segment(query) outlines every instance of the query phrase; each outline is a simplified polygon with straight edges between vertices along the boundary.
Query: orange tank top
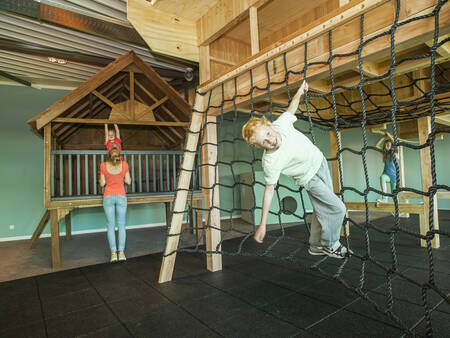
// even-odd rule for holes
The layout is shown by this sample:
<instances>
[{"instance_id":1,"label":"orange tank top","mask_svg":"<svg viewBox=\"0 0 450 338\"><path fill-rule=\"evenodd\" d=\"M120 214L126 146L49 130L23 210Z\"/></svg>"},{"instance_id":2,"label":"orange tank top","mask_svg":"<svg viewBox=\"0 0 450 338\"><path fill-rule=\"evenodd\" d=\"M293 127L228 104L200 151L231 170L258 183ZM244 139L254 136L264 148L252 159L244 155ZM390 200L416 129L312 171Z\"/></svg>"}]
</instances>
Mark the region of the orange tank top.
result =
<instances>
[{"instance_id":1,"label":"orange tank top","mask_svg":"<svg viewBox=\"0 0 450 338\"><path fill-rule=\"evenodd\" d=\"M129 168L127 162L122 162L122 171L117 174L112 174L108 171L106 166L106 162L101 163L100 168L100 173L104 175L106 183L105 186L103 197L106 197L112 195L126 195L124 185L124 178L127 172L129 172Z\"/></svg>"}]
</instances>

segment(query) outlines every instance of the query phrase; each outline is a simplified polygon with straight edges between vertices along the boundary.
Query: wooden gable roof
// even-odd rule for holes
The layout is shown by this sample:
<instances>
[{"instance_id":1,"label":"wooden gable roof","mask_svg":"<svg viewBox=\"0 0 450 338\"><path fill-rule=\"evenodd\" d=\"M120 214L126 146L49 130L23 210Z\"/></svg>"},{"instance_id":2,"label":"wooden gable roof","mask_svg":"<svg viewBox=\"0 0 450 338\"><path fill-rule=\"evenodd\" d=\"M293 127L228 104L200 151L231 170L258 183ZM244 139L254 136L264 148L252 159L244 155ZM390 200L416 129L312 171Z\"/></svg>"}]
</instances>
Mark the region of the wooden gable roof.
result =
<instances>
[{"instance_id":1,"label":"wooden gable roof","mask_svg":"<svg viewBox=\"0 0 450 338\"><path fill-rule=\"evenodd\" d=\"M84 124L99 123L106 120L95 119L98 115L105 117L105 110L108 110L109 118L113 124L115 120L120 120L122 124L137 125L141 124L153 126L163 137L169 140L180 139L184 138L184 132L180 128L184 129L189 121L191 108L181 95L177 92L155 71L132 50L109 64L85 82L48 108L27 122L35 131L41 133L45 125L52 122L52 131L57 139L65 140Z\"/></svg>"}]
</instances>

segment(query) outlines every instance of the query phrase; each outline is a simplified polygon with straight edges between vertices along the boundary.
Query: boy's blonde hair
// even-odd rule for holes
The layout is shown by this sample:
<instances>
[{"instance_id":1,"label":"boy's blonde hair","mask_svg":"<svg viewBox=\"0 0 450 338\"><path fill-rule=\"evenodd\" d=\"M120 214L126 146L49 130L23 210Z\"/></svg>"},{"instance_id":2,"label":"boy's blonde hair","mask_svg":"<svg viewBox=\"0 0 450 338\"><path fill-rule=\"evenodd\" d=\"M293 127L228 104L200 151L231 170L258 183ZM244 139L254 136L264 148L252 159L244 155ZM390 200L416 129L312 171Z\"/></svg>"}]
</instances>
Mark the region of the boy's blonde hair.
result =
<instances>
[{"instance_id":1,"label":"boy's blonde hair","mask_svg":"<svg viewBox=\"0 0 450 338\"><path fill-rule=\"evenodd\" d=\"M270 122L264 117L259 118L255 117L252 117L242 128L242 135L244 139L248 144L252 146L256 146L255 133L257 129L258 128L264 126L269 126Z\"/></svg>"}]
</instances>

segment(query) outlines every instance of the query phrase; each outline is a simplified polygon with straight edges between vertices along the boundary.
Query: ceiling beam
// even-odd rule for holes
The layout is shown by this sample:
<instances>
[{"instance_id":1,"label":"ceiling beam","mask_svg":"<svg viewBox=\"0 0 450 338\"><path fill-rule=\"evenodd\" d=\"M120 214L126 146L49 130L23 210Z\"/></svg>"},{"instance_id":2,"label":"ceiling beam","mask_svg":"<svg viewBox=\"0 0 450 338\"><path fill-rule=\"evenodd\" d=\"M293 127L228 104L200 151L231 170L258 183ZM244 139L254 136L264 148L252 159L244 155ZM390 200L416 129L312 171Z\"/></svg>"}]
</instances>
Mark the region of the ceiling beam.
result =
<instances>
[{"instance_id":1,"label":"ceiling beam","mask_svg":"<svg viewBox=\"0 0 450 338\"><path fill-rule=\"evenodd\" d=\"M26 86L31 87L31 83L30 82L17 77L0 70L0 76L4 77L5 78L9 79L15 82L22 84Z\"/></svg>"}]
</instances>

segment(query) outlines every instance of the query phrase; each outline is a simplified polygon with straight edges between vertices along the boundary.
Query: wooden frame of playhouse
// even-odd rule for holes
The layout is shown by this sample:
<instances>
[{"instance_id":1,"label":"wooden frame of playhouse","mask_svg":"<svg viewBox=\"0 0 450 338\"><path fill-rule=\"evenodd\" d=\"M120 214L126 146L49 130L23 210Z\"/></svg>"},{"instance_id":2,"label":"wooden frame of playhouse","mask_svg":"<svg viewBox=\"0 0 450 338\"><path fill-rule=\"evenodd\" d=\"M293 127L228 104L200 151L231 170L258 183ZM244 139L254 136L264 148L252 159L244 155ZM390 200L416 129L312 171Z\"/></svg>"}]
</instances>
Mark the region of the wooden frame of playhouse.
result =
<instances>
[{"instance_id":1,"label":"wooden frame of playhouse","mask_svg":"<svg viewBox=\"0 0 450 338\"><path fill-rule=\"evenodd\" d=\"M248 109L250 82L248 70L252 69L253 85L262 88L267 84L266 62L270 60L271 103L279 101L283 106L288 103L284 84L279 84L286 78L282 54L286 55L287 70L302 71L305 58L305 43L308 43L308 63L328 61L328 32L332 30L333 54L353 52L360 43L360 15L365 14L365 39L390 29L396 10L396 0L354 0L267 48L259 52L257 8L270 1L250 1L249 8L233 7L228 11L215 9L209 14L218 18L202 18L199 28L200 60L200 84L192 113L184 156L178 182L178 189L174 203L174 210L159 278L160 283L171 280L175 262L183 211L187 200L187 188L190 183L194 159L193 152L197 149L201 125L207 126L203 137L206 144L202 149L202 185L205 201L206 219L210 219L212 227L206 228L206 251L215 251L220 241L219 187L215 185L217 154L216 116L237 108L241 111ZM211 65L219 60L208 55L211 41L219 37L246 17L249 17L252 56L232 66L224 73L210 80ZM405 56L423 54L423 47L432 45L435 28L434 23L435 17L430 17L398 27L395 33L395 50ZM376 39L364 46L362 53L364 73L373 76L384 74L389 68L390 50L390 36ZM407 198L422 198L414 193L402 193L403 202L399 204L399 212L420 214L420 231L423 236L429 228L429 213L434 212L434 228L438 230L437 200L434 204L434 210L430 211L428 198L423 196L423 203L407 203ZM360 80L358 54L334 59L333 64L336 85L355 86ZM400 22L432 12L438 0L400 0ZM330 91L329 64L317 64L307 70L310 90L318 93ZM403 132L413 134L424 145L431 131L430 117L422 117L416 120L405 122ZM421 78L429 64L429 58L404 62L396 67L396 77L409 73L416 79ZM420 149L420 159L422 174L422 190L427 192L432 184L429 149ZM440 40L450 33L450 6L447 2L440 11L439 20ZM207 269L211 271L222 270L221 254L207 254ZM443 44L437 51L436 64L450 61L450 49ZM335 192L342 190L337 176L342 175L336 159L332 164L333 183ZM340 132L329 131L332 157L336 157ZM423 94L414 89L397 93L398 100L411 100ZM394 203L387 203L378 207L373 203L369 203L370 211L394 212ZM252 95L253 102L268 101L267 92L255 90ZM206 124L202 120L209 100L211 106L220 106L223 94L226 101L221 109L211 108L208 112ZM364 202L346 202L348 210L365 210ZM436 95L441 100L450 100L450 92ZM450 192L439 192L435 198L450 198ZM298 87L303 79L299 78L290 82L291 87ZM439 235L431 241L434 248L439 248ZM425 81L419 81L422 90L427 90ZM218 27L225 20L229 23ZM230 101L236 95L245 94ZM421 239L421 246L427 243Z\"/></svg>"},{"instance_id":2,"label":"wooden frame of playhouse","mask_svg":"<svg viewBox=\"0 0 450 338\"><path fill-rule=\"evenodd\" d=\"M134 52L130 51L118 58L60 100L28 122L35 131L44 137L44 206L46 210L29 243L30 249L39 237L49 220L51 225L52 264L55 269L61 265L60 246L60 231L59 222L65 217L66 229L66 239L71 239L71 225L70 212L76 208L102 207L102 191L98 184L99 165L107 155L104 145L104 123L120 125L122 139L127 136L122 154L129 163L132 183L127 192L128 204L165 203L166 209L166 222L170 217L170 203L173 201L178 169L182 159L182 149L185 139L185 129L188 124L191 107L180 95ZM191 185L193 205L200 210L203 196L199 189L201 182L197 172L198 181ZM197 211L196 222L202 222L201 213ZM129 128L125 134L122 128Z\"/></svg>"}]
</instances>

